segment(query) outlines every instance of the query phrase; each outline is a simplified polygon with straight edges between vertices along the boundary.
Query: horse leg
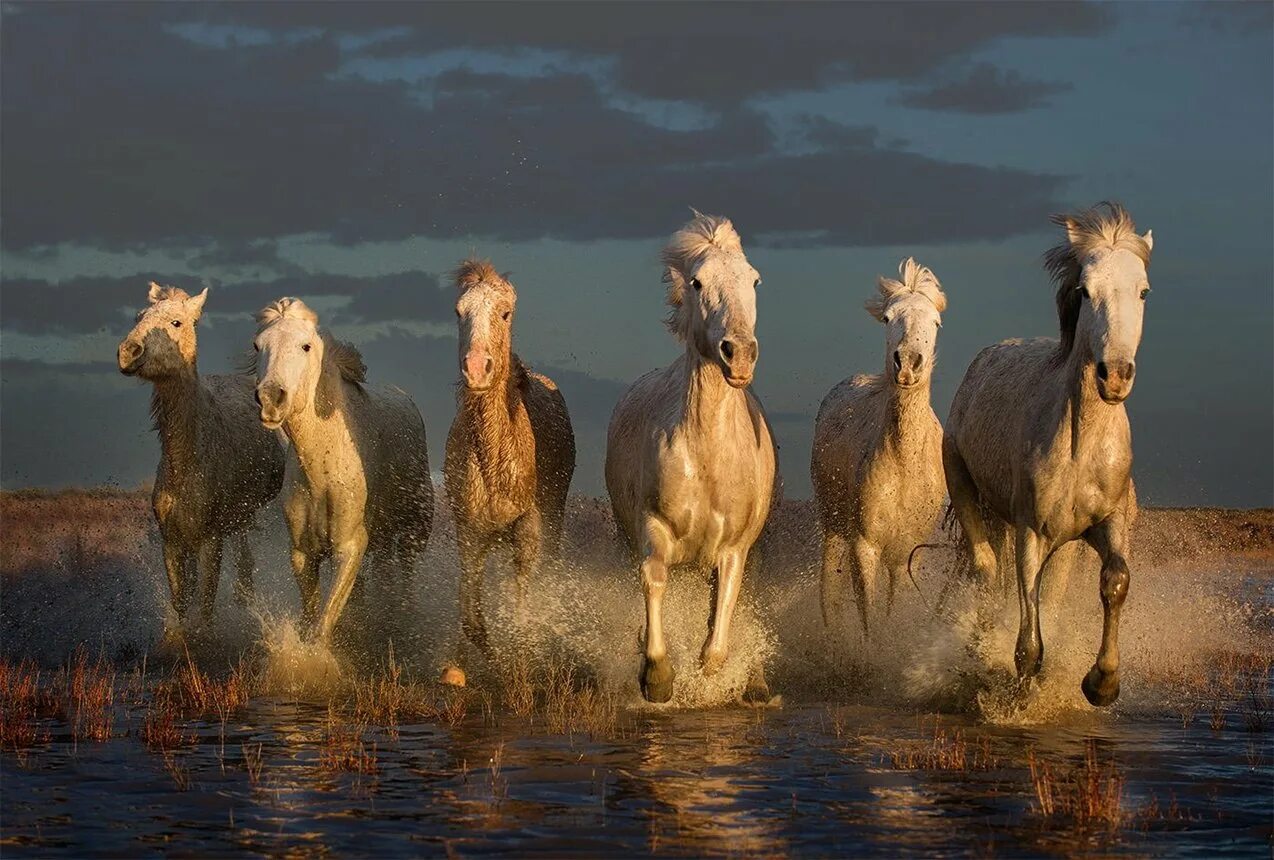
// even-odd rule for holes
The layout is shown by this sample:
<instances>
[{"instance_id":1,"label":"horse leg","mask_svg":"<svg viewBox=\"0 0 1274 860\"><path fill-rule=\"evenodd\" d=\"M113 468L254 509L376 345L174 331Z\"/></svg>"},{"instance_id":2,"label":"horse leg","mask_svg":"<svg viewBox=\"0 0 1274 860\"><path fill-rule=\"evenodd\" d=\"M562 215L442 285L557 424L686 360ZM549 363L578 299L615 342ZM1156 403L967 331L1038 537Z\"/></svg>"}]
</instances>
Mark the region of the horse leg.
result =
<instances>
[{"instance_id":1,"label":"horse leg","mask_svg":"<svg viewBox=\"0 0 1274 860\"><path fill-rule=\"evenodd\" d=\"M351 536L334 547L333 558L335 573L333 585L319 623L318 631L320 639L329 643L335 627L345 607L358 576L368 542L368 535L365 527L360 524Z\"/></svg>"},{"instance_id":2,"label":"horse leg","mask_svg":"<svg viewBox=\"0 0 1274 860\"><path fill-rule=\"evenodd\" d=\"M1125 509L1122 507L1105 520L1093 526L1085 533L1084 538L1100 555L1102 562L1100 589L1104 612L1102 640L1095 664L1082 681L1082 689L1089 702L1096 706L1107 706L1116 700L1120 690L1118 637L1120 614L1130 584L1130 573L1126 560L1128 538Z\"/></svg>"},{"instance_id":3,"label":"horse leg","mask_svg":"<svg viewBox=\"0 0 1274 860\"><path fill-rule=\"evenodd\" d=\"M674 542L671 533L661 520L652 516L647 518L645 526L645 540L646 554L640 568L646 607L646 624L644 650L644 664L640 680L643 695L648 701L662 703L671 700L676 672L667 656L663 634L662 615L662 601L667 587L668 571L668 560Z\"/></svg>"},{"instance_id":4,"label":"horse leg","mask_svg":"<svg viewBox=\"0 0 1274 860\"><path fill-rule=\"evenodd\" d=\"M186 586L186 552L173 540L165 539L163 549L164 563L170 587L171 601L179 619L184 619L188 606L188 592Z\"/></svg>"},{"instance_id":5,"label":"horse leg","mask_svg":"<svg viewBox=\"0 0 1274 860\"><path fill-rule=\"evenodd\" d=\"M828 530L824 535L821 589L821 609L825 627L831 627L845 617L844 596L848 588L848 573L846 569L848 544L841 534Z\"/></svg>"},{"instance_id":6,"label":"horse leg","mask_svg":"<svg viewBox=\"0 0 1274 860\"><path fill-rule=\"evenodd\" d=\"M538 571L541 554L543 532L541 515L536 509L527 512L513 524L513 539L516 585L515 610L515 620L518 627L524 627L527 621L527 592Z\"/></svg>"},{"instance_id":7,"label":"horse leg","mask_svg":"<svg viewBox=\"0 0 1274 860\"><path fill-rule=\"evenodd\" d=\"M223 539L220 535L206 538L199 546L197 568L202 587L201 596L201 619L206 624L211 624L215 611L215 604L221 570Z\"/></svg>"},{"instance_id":8,"label":"horse leg","mask_svg":"<svg viewBox=\"0 0 1274 860\"><path fill-rule=\"evenodd\" d=\"M721 554L717 564L717 583L715 607L713 613L710 632L701 652L702 673L706 676L711 676L719 670L727 658L729 630L742 581L743 572L746 562L746 551L732 550Z\"/></svg>"},{"instance_id":9,"label":"horse leg","mask_svg":"<svg viewBox=\"0 0 1274 860\"><path fill-rule=\"evenodd\" d=\"M880 561L880 550L871 542L861 535L854 536L851 551L851 575L862 626L862 635L865 642L869 635L869 618L875 590L875 579Z\"/></svg>"},{"instance_id":10,"label":"horse leg","mask_svg":"<svg viewBox=\"0 0 1274 860\"><path fill-rule=\"evenodd\" d=\"M241 606L248 606L254 596L254 587L253 582L255 571L255 566L246 532L241 532L235 538L236 562L236 578L234 590L234 596L237 603Z\"/></svg>"},{"instance_id":11,"label":"horse leg","mask_svg":"<svg viewBox=\"0 0 1274 860\"><path fill-rule=\"evenodd\" d=\"M1016 531L1016 555L1020 613L1020 626L1015 652L1015 664L1019 678L1026 680L1038 674L1042 665L1043 651L1039 614L1039 582L1044 552L1044 539L1036 532L1027 526L1019 526Z\"/></svg>"},{"instance_id":12,"label":"horse leg","mask_svg":"<svg viewBox=\"0 0 1274 860\"><path fill-rule=\"evenodd\" d=\"M985 589L995 580L997 566L996 555L989 542L987 528L979 506L979 493L963 459L955 449L954 441L948 436L943 439L943 461L949 496L964 535L976 577Z\"/></svg>"},{"instance_id":13,"label":"horse leg","mask_svg":"<svg viewBox=\"0 0 1274 860\"><path fill-rule=\"evenodd\" d=\"M320 558L318 553L294 546L291 553L291 561L295 578L297 582L302 606L302 623L307 632L312 630L318 616L319 594L319 566Z\"/></svg>"},{"instance_id":14,"label":"horse leg","mask_svg":"<svg viewBox=\"0 0 1274 860\"><path fill-rule=\"evenodd\" d=\"M462 630L465 638L487 654L490 650L488 636L482 609L482 592L486 562L491 542L488 536L469 536L462 534L457 538L461 567L459 603Z\"/></svg>"}]
</instances>

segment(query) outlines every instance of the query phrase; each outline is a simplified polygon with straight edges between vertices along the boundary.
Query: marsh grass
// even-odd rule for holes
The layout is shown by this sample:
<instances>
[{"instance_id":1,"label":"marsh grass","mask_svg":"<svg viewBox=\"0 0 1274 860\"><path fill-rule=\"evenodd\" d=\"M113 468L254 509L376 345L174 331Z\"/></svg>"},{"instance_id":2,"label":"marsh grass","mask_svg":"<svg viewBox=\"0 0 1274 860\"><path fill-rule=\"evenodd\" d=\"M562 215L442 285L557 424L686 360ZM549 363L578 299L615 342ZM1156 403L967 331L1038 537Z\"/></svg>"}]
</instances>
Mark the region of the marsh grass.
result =
<instances>
[{"instance_id":1,"label":"marsh grass","mask_svg":"<svg viewBox=\"0 0 1274 860\"><path fill-rule=\"evenodd\" d=\"M367 744L364 739L368 731L367 724L359 722L348 722L339 715L335 707L329 706L327 721L324 727L319 753L319 768L326 773L340 773L345 772L363 775L375 775L379 772L378 751L376 743Z\"/></svg>"},{"instance_id":2,"label":"marsh grass","mask_svg":"<svg viewBox=\"0 0 1274 860\"><path fill-rule=\"evenodd\" d=\"M1124 808L1124 794L1125 778L1113 759L1104 765L1099 762L1095 743L1089 740L1082 763L1072 766L1048 761L1037 756L1033 748L1028 753L1028 763L1035 796L1035 810L1044 818L1054 822L1067 821L1083 832L1098 829L1115 830L1129 817Z\"/></svg>"},{"instance_id":3,"label":"marsh grass","mask_svg":"<svg viewBox=\"0 0 1274 860\"><path fill-rule=\"evenodd\" d=\"M981 736L971 742L967 740L962 729L946 730L941 724L939 719L934 718L932 732L926 739L919 741L899 741L886 751L889 764L893 769L966 772L995 770L999 765L998 759L991 754L989 736Z\"/></svg>"}]
</instances>

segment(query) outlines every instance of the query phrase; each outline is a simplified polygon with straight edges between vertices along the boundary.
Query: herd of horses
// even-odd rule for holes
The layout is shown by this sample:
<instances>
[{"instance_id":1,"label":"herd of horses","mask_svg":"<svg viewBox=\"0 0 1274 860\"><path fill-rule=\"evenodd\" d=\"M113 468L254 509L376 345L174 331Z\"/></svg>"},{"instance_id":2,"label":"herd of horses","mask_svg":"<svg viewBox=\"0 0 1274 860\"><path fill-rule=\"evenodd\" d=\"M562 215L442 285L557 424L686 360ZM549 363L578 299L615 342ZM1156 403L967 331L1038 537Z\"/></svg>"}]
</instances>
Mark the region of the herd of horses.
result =
<instances>
[{"instance_id":1,"label":"herd of horses","mask_svg":"<svg viewBox=\"0 0 1274 860\"><path fill-rule=\"evenodd\" d=\"M1133 387L1152 243L1119 204L1103 203L1053 220L1067 235L1044 259L1055 283L1061 338L1005 341L980 351L964 374L944 429L930 405L930 382L946 296L932 271L906 258L896 279L883 278L865 308L886 327L885 372L848 378L826 394L816 420L811 472L823 534L822 612L829 627L844 623L851 588L865 637L878 625L875 578L884 569L891 605L895 582L916 548L933 532L949 499L977 578L989 584L1012 547L1021 613L1014 663L1024 682L1039 672L1043 654L1039 625L1040 572L1050 557L1070 541L1083 540L1100 555L1104 626L1098 655L1081 688L1093 705L1108 705L1119 696L1118 618L1129 587L1128 540L1134 508L1129 421L1123 403ZM245 536L256 512L281 492L305 626L319 640L329 640L369 555L393 566L404 589L430 534L434 502L423 419L405 392L369 387L361 354L320 327L317 314L297 298L280 298L259 312L252 372L209 377L197 373L196 329L207 295L151 283L148 303L117 351L120 370L153 383L152 411L163 449L152 493L173 605L184 621L198 587L203 619L212 616L225 539L235 542L238 596L251 594L253 565ZM730 624L749 557L777 496L776 446L764 408L749 387L758 361L756 293L761 281L729 219L696 213L662 251L670 330L686 347L678 360L637 380L618 401L609 424L604 474L617 526L639 571L647 612L639 684L648 701L670 700L676 675L664 640L662 604L671 568L694 567L715 573L709 633L700 654L703 674L719 671L727 656ZM528 369L511 349L515 286L488 263L470 258L455 273L460 382L456 415L447 439L443 486L455 521L460 565L460 618L465 639L489 650L480 597L488 554L500 543L513 549L518 616L541 562L557 553L576 450L567 404L552 380ZM319 566L330 557L335 576L320 612ZM743 697L769 698L763 673L756 667Z\"/></svg>"}]
</instances>

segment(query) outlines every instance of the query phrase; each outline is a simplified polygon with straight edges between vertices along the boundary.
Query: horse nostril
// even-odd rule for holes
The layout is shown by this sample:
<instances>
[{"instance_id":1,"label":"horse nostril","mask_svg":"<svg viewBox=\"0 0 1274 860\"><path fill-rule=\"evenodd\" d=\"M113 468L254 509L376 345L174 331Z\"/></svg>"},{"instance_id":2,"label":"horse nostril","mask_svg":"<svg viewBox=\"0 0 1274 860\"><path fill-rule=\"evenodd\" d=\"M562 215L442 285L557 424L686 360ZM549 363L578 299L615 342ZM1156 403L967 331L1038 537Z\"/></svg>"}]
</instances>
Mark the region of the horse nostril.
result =
<instances>
[{"instance_id":1,"label":"horse nostril","mask_svg":"<svg viewBox=\"0 0 1274 860\"><path fill-rule=\"evenodd\" d=\"M902 359L901 354L899 350L895 350L893 354L893 358L894 364L896 370L901 370L902 366Z\"/></svg>"},{"instance_id":2,"label":"horse nostril","mask_svg":"<svg viewBox=\"0 0 1274 860\"><path fill-rule=\"evenodd\" d=\"M913 370L917 372L921 369L923 362L922 356L918 353L911 355L910 364Z\"/></svg>"},{"instance_id":3,"label":"horse nostril","mask_svg":"<svg viewBox=\"0 0 1274 860\"><path fill-rule=\"evenodd\" d=\"M1125 369L1125 375L1126 379L1130 380L1134 377L1135 373L1135 362L1127 362Z\"/></svg>"},{"instance_id":4,"label":"horse nostril","mask_svg":"<svg viewBox=\"0 0 1274 860\"><path fill-rule=\"evenodd\" d=\"M723 340L721 343L721 352L727 361L731 361L733 358L735 350L732 342L728 340Z\"/></svg>"},{"instance_id":5,"label":"horse nostril","mask_svg":"<svg viewBox=\"0 0 1274 860\"><path fill-rule=\"evenodd\" d=\"M263 408L264 404L261 397L261 393L260 389L254 389L254 399L258 406Z\"/></svg>"},{"instance_id":6,"label":"horse nostril","mask_svg":"<svg viewBox=\"0 0 1274 860\"><path fill-rule=\"evenodd\" d=\"M1099 362L1096 367L1096 371L1098 378L1104 381L1108 378L1108 368L1106 362Z\"/></svg>"}]
</instances>

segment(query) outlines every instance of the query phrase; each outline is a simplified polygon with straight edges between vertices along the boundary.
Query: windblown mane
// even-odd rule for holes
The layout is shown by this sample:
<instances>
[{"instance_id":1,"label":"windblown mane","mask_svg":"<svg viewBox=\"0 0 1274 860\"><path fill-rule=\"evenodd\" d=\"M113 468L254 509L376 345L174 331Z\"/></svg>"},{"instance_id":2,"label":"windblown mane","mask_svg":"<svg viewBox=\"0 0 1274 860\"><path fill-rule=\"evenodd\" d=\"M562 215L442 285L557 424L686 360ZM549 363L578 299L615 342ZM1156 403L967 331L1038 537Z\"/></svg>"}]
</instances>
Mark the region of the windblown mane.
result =
<instances>
[{"instance_id":1,"label":"windblown mane","mask_svg":"<svg viewBox=\"0 0 1274 860\"><path fill-rule=\"evenodd\" d=\"M1067 230L1067 239L1045 253L1045 267L1056 285L1056 302L1060 327L1060 355L1069 355L1073 345L1082 299L1079 290L1083 261L1091 252L1104 248L1127 250L1137 255L1148 268L1150 261L1150 247L1145 238L1136 232L1136 226L1128 212L1118 202L1102 201L1093 207L1073 214L1055 214L1049 220Z\"/></svg>"},{"instance_id":2,"label":"windblown mane","mask_svg":"<svg viewBox=\"0 0 1274 860\"><path fill-rule=\"evenodd\" d=\"M947 303L945 295L937 278L929 268L919 265L911 256L899 263L899 280L881 276L878 280L878 296L871 297L865 304L866 310L877 320L883 321L885 312L889 304L899 297L910 294L918 294L928 299L940 313L945 311Z\"/></svg>"},{"instance_id":3,"label":"windblown mane","mask_svg":"<svg viewBox=\"0 0 1274 860\"><path fill-rule=\"evenodd\" d=\"M462 292L484 282L505 285L512 288L508 273L498 273L490 261L474 257L470 257L463 261L453 274L454 279L457 289Z\"/></svg>"},{"instance_id":4,"label":"windblown mane","mask_svg":"<svg viewBox=\"0 0 1274 860\"><path fill-rule=\"evenodd\" d=\"M704 259L711 250L742 252L741 240L730 220L722 216L705 215L693 209L695 217L673 235L661 254L661 260L665 268L663 280L667 287L667 303L672 309L666 322L670 330L679 337L684 337L686 321L682 312L684 292L690 271Z\"/></svg>"},{"instance_id":5,"label":"windblown mane","mask_svg":"<svg viewBox=\"0 0 1274 860\"><path fill-rule=\"evenodd\" d=\"M350 343L338 340L325 330L320 329L319 334L323 338L325 361L330 361L336 366L343 380L357 384L366 384L366 366L358 349ZM302 300L292 297L283 297L269 304L257 314L258 333L283 319L296 319L306 321L318 327L318 316Z\"/></svg>"}]
</instances>

